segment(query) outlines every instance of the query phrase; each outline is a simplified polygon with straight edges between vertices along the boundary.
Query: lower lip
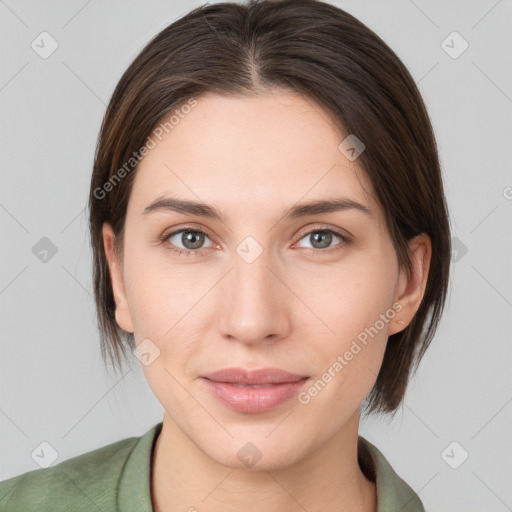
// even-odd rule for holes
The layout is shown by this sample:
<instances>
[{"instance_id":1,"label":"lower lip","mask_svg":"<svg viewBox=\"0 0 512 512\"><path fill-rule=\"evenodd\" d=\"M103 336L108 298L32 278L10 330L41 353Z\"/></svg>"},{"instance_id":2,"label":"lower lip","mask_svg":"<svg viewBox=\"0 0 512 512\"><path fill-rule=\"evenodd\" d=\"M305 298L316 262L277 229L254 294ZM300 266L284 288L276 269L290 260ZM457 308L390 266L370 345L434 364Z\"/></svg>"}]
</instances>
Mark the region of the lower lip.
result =
<instances>
[{"instance_id":1,"label":"lower lip","mask_svg":"<svg viewBox=\"0 0 512 512\"><path fill-rule=\"evenodd\" d=\"M269 411L275 408L289 400L296 394L309 378L304 378L298 381L294 382L275 384L269 387L262 388L239 387L229 383L217 382L204 378L203 379L209 390L219 401L232 410L245 413L261 413Z\"/></svg>"}]
</instances>

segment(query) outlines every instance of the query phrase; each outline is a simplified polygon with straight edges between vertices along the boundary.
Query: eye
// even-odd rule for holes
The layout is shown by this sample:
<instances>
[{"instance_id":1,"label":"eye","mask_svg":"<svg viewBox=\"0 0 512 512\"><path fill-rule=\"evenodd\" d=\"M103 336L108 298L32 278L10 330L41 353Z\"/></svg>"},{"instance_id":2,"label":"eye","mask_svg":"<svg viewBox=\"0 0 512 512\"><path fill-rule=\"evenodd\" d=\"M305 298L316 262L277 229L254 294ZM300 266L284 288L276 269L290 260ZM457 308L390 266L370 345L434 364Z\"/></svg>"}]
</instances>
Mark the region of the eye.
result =
<instances>
[{"instance_id":1,"label":"eye","mask_svg":"<svg viewBox=\"0 0 512 512\"><path fill-rule=\"evenodd\" d=\"M318 228L309 231L302 236L300 240L304 239L310 243L311 247L306 247L314 252L331 253L341 249L346 245L350 243L350 238L340 232L329 228L323 227L322 228ZM331 244L336 241L337 238L340 242L332 248L330 248Z\"/></svg>"},{"instance_id":2,"label":"eye","mask_svg":"<svg viewBox=\"0 0 512 512\"><path fill-rule=\"evenodd\" d=\"M206 238L209 238L206 232L197 228L184 228L164 235L161 240L166 246L170 250L180 255L192 256L201 254L204 247L202 247ZM214 246L213 242L211 246Z\"/></svg>"}]
</instances>

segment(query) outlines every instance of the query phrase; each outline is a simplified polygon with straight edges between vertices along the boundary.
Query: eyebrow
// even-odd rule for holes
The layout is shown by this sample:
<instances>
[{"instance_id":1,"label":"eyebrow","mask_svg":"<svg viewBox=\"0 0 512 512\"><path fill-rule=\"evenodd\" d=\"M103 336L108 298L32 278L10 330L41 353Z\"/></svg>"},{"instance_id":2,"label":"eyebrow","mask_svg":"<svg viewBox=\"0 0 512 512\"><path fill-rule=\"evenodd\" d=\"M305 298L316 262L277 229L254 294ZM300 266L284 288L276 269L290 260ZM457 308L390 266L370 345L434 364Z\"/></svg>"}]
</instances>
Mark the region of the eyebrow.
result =
<instances>
[{"instance_id":1,"label":"eyebrow","mask_svg":"<svg viewBox=\"0 0 512 512\"><path fill-rule=\"evenodd\" d=\"M359 211L370 217L373 217L373 213L368 207L350 199L341 197L343 198L338 198L322 200L315 200L295 205L288 209L282 217L283 220L288 219L294 219L312 215L348 210L354 210ZM218 220L224 223L225 217L219 210L212 206L201 202L179 199L168 197L164 197L156 199L142 211L142 215L146 215L152 212L159 211L169 211L194 216L198 216Z\"/></svg>"}]
</instances>

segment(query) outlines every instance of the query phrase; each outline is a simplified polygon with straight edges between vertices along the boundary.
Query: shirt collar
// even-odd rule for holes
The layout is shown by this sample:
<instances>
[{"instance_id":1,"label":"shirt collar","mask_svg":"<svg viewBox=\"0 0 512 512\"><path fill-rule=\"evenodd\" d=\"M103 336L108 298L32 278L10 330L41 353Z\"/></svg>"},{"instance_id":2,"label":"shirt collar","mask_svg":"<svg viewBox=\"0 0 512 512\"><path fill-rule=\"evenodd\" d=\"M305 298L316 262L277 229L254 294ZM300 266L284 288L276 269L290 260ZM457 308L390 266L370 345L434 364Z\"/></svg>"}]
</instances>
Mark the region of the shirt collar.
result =
<instances>
[{"instance_id":1,"label":"shirt collar","mask_svg":"<svg viewBox=\"0 0 512 512\"><path fill-rule=\"evenodd\" d=\"M157 438L161 431L163 423L162 421L153 427L140 437L126 461L118 483L117 495L118 501L118 510L122 510L128 512L154 512L152 507L150 487L151 483L151 473L153 453Z\"/></svg>"},{"instance_id":2,"label":"shirt collar","mask_svg":"<svg viewBox=\"0 0 512 512\"><path fill-rule=\"evenodd\" d=\"M376 483L377 493L377 512L425 512L422 502L417 495L412 489L394 470L381 451L374 445L363 437L358 435L358 459L362 470L369 479Z\"/></svg>"}]
</instances>

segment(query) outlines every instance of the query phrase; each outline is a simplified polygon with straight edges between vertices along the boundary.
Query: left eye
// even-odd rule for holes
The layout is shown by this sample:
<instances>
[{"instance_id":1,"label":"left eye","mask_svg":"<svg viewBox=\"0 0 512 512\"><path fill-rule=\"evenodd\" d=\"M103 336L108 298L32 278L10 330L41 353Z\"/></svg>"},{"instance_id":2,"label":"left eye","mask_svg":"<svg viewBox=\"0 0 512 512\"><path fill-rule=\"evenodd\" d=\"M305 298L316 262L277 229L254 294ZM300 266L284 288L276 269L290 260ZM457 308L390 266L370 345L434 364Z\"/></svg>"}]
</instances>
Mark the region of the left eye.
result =
<instances>
[{"instance_id":1,"label":"left eye","mask_svg":"<svg viewBox=\"0 0 512 512\"><path fill-rule=\"evenodd\" d=\"M300 240L308 239L314 247L310 248L317 249L325 249L329 247L333 240L337 238L344 242L348 242L348 238L339 233L329 229L316 229L305 234Z\"/></svg>"}]
</instances>

